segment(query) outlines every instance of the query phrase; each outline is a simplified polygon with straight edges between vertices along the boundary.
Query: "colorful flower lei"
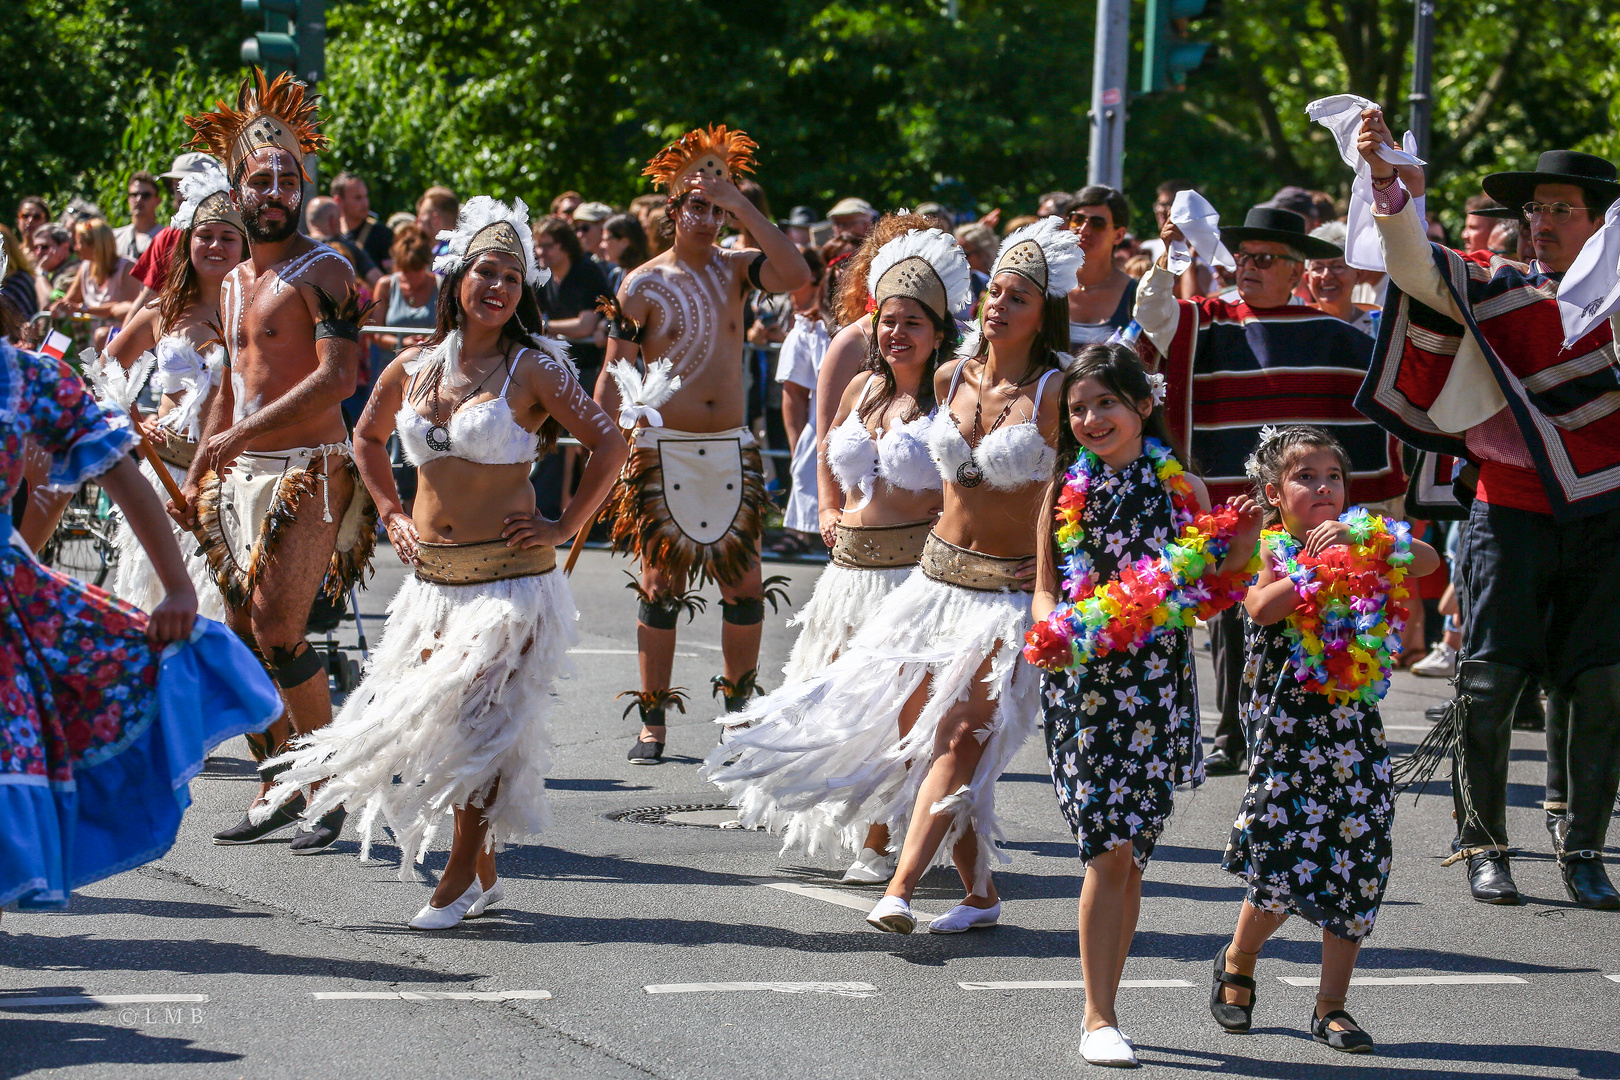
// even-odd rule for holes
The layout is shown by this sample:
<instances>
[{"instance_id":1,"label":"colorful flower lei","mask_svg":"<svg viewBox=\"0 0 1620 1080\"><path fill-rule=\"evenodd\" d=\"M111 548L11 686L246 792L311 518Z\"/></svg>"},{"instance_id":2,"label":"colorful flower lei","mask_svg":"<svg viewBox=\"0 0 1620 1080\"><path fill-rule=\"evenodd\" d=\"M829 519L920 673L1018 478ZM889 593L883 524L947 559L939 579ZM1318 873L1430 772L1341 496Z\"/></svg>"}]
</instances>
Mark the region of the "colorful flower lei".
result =
<instances>
[{"instance_id":1,"label":"colorful flower lei","mask_svg":"<svg viewBox=\"0 0 1620 1080\"><path fill-rule=\"evenodd\" d=\"M1170 497L1176 539L1165 544L1157 557L1145 557L1122 569L1118 578L1098 586L1093 559L1083 548L1082 514L1093 478L1102 466L1101 460L1084 448L1067 474L1056 504L1054 542L1061 553L1062 588L1068 599L1027 633L1023 654L1028 661L1051 671L1078 667L1115 651L1134 649L1169 630L1190 628L1197 619L1207 619L1240 600L1259 565L1258 554L1232 574L1219 574L1237 524L1237 514L1226 504L1209 513L1197 512L1192 486L1169 447L1149 437L1144 440L1144 453L1151 459L1155 475Z\"/></svg>"},{"instance_id":2,"label":"colorful flower lei","mask_svg":"<svg viewBox=\"0 0 1620 1080\"><path fill-rule=\"evenodd\" d=\"M1401 650L1408 592L1404 583L1412 557L1410 527L1357 507L1338 518L1350 527L1352 542L1329 548L1316 556L1300 555L1301 541L1282 529L1266 530L1261 538L1268 543L1277 574L1290 577L1303 603L1289 618L1285 633L1294 644L1290 665L1293 677L1309 690L1321 692L1340 705L1355 701L1375 705L1388 691L1393 656Z\"/></svg>"}]
</instances>

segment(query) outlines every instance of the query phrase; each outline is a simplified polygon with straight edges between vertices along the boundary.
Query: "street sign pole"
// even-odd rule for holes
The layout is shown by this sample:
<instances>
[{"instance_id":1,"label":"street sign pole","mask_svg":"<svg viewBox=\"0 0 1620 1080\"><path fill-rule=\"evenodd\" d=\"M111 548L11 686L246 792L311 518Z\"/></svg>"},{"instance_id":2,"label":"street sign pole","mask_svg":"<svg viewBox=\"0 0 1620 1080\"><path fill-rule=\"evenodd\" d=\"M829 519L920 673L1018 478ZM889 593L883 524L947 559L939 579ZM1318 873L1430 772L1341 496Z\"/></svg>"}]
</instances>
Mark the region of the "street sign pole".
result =
<instances>
[{"instance_id":1,"label":"street sign pole","mask_svg":"<svg viewBox=\"0 0 1620 1080\"><path fill-rule=\"evenodd\" d=\"M1121 190L1126 108L1125 90L1128 71L1130 0L1098 0L1097 5L1093 92L1090 116L1090 147L1087 184L1101 184Z\"/></svg>"},{"instance_id":2,"label":"street sign pole","mask_svg":"<svg viewBox=\"0 0 1620 1080\"><path fill-rule=\"evenodd\" d=\"M1413 42L1413 64L1409 105L1409 125L1416 139L1418 156L1428 158L1430 149L1432 112L1432 62L1436 0L1414 0L1415 16Z\"/></svg>"}]
</instances>

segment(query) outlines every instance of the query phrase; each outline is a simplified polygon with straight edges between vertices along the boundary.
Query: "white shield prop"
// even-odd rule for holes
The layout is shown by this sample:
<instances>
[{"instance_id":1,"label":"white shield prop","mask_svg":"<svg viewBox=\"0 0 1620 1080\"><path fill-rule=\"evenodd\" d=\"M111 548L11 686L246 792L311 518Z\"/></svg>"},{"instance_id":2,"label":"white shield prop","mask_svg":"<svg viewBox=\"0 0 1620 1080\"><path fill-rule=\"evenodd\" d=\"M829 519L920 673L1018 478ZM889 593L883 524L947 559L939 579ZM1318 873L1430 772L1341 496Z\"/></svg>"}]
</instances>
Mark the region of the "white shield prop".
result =
<instances>
[{"instance_id":1,"label":"white shield prop","mask_svg":"<svg viewBox=\"0 0 1620 1080\"><path fill-rule=\"evenodd\" d=\"M726 534L741 508L743 488L742 442L738 436L694 439L658 438L657 443L663 474L663 492L665 504L673 520L685 535L700 544L713 544Z\"/></svg>"}]
</instances>

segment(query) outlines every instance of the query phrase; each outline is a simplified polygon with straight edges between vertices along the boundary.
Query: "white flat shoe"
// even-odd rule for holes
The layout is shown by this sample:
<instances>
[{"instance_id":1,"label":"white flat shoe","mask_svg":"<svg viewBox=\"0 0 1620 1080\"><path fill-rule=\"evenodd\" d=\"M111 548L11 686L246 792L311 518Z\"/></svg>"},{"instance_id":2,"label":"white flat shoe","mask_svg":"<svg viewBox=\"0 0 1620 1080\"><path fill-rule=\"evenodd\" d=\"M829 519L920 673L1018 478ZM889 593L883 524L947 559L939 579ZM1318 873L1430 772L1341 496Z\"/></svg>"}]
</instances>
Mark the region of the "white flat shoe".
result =
<instances>
[{"instance_id":1,"label":"white flat shoe","mask_svg":"<svg viewBox=\"0 0 1620 1080\"><path fill-rule=\"evenodd\" d=\"M482 888L475 875L467 890L456 900L446 907L442 908L434 907L429 901L408 924L411 928L421 930L440 930L450 928L461 922L466 916L470 909L482 896Z\"/></svg>"},{"instance_id":2,"label":"white flat shoe","mask_svg":"<svg viewBox=\"0 0 1620 1080\"><path fill-rule=\"evenodd\" d=\"M865 920L882 931L901 934L912 934L916 925L916 919L907 902L899 897L884 896L874 907Z\"/></svg>"},{"instance_id":3,"label":"white flat shoe","mask_svg":"<svg viewBox=\"0 0 1620 1080\"><path fill-rule=\"evenodd\" d=\"M1080 1054L1087 1063L1106 1067L1133 1068L1139 1065L1132 1046L1115 1026L1105 1026L1084 1033L1080 1041Z\"/></svg>"},{"instance_id":4,"label":"white flat shoe","mask_svg":"<svg viewBox=\"0 0 1620 1080\"><path fill-rule=\"evenodd\" d=\"M1002 906L999 901L989 908L982 909L962 904L958 904L942 915L932 920L928 928L929 932L935 934L952 934L961 933L973 928L988 928L997 924Z\"/></svg>"},{"instance_id":5,"label":"white flat shoe","mask_svg":"<svg viewBox=\"0 0 1620 1080\"><path fill-rule=\"evenodd\" d=\"M889 856L878 852L868 847L863 849L858 857L845 872L841 880L842 884L876 884L889 882L895 871L895 861Z\"/></svg>"},{"instance_id":6,"label":"white flat shoe","mask_svg":"<svg viewBox=\"0 0 1620 1080\"><path fill-rule=\"evenodd\" d=\"M504 885L502 879L498 879L488 890L483 892L467 911L465 918L475 918L483 914L490 909L500 906L504 899Z\"/></svg>"}]
</instances>

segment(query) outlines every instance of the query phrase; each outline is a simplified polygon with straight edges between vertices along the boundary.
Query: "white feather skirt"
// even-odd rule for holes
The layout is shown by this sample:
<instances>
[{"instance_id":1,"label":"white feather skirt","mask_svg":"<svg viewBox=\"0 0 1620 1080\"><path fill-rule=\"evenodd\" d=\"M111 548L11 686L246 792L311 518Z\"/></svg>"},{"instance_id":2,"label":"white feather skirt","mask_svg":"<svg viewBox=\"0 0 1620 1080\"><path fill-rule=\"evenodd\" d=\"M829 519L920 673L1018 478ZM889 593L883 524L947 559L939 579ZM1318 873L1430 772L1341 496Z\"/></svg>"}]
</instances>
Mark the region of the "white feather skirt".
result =
<instances>
[{"instance_id":1,"label":"white feather skirt","mask_svg":"<svg viewBox=\"0 0 1620 1080\"><path fill-rule=\"evenodd\" d=\"M293 751L273 761L291 764L254 815L261 818L311 783L327 781L309 801L304 820L313 821L341 804L360 814L361 859L369 860L374 825L380 815L400 845L400 880L409 881L412 861L420 862L453 807L480 806L489 824L487 847L534 840L551 822L544 781L551 766L550 714L554 681L572 670L566 652L577 640L577 612L564 574L556 572L473 585L444 586L408 577L389 606L387 622L361 682L331 724L295 741Z\"/></svg>"},{"instance_id":2,"label":"white feather skirt","mask_svg":"<svg viewBox=\"0 0 1620 1080\"><path fill-rule=\"evenodd\" d=\"M163 600L165 591L152 563L123 514L119 512L113 539L117 560L110 591L116 596L149 613ZM171 518L169 522L198 598L198 615L219 621L226 620L226 606L222 595L211 574L206 557L200 554L198 538L179 527ZM153 488L161 502L167 502L168 494L149 461L141 457L139 467L142 475ZM184 483L186 470L163 463L178 485Z\"/></svg>"},{"instance_id":3,"label":"white feather skirt","mask_svg":"<svg viewBox=\"0 0 1620 1080\"><path fill-rule=\"evenodd\" d=\"M802 628L783 671L787 684L795 683L819 673L829 665L886 599L913 572L911 567L860 569L829 563L820 576L810 599L788 625Z\"/></svg>"},{"instance_id":4,"label":"white feather skirt","mask_svg":"<svg viewBox=\"0 0 1620 1080\"><path fill-rule=\"evenodd\" d=\"M955 840L971 825L981 846L975 888L986 886L993 863L1009 861L995 844L1003 835L995 811L994 784L1035 726L1039 707L1039 674L1019 654L1030 619L1029 594L976 591L936 582L916 569L878 608L830 667L762 698L728 721L752 724L710 755L703 774L724 792L745 827L763 828L784 838L783 852L857 854L871 825L888 825L892 851L902 845L921 783L932 763L939 724L952 705L967 698L977 671L989 660L988 685L995 712L983 736L985 750L969 783L931 808L956 815L934 862L948 864ZM911 731L901 739L897 724L906 703L927 681L926 701Z\"/></svg>"}]
</instances>

